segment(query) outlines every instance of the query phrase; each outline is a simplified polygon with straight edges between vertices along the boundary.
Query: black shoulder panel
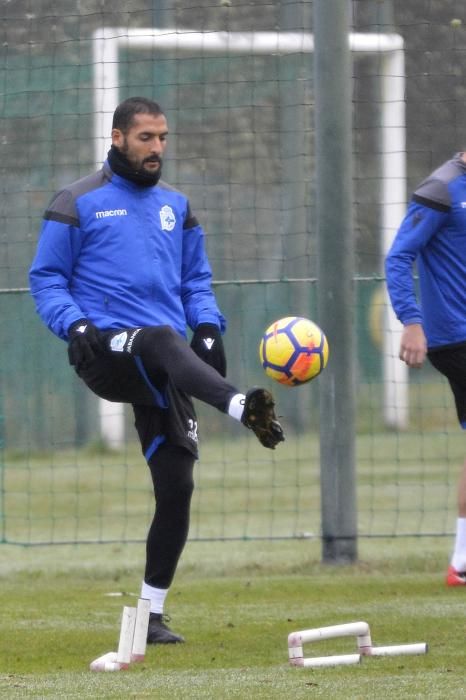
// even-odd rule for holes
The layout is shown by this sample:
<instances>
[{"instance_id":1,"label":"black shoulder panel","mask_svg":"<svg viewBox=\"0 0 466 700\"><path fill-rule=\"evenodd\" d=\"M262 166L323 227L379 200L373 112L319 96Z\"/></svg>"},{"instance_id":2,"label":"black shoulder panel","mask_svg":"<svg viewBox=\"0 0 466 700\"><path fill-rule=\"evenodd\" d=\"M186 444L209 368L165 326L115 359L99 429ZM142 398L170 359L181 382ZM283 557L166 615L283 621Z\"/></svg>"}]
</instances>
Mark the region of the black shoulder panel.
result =
<instances>
[{"instance_id":1,"label":"black shoulder panel","mask_svg":"<svg viewBox=\"0 0 466 700\"><path fill-rule=\"evenodd\" d=\"M193 213L192 214L191 208L189 202L188 203L188 208L185 220L183 225L183 229L189 229L199 225L199 223L197 219Z\"/></svg>"},{"instance_id":2,"label":"black shoulder panel","mask_svg":"<svg viewBox=\"0 0 466 700\"><path fill-rule=\"evenodd\" d=\"M108 175L103 169L98 172L80 179L65 188L54 195L45 212L43 218L47 220L51 220L76 226L80 224L76 204L76 200L83 195L104 185L109 181Z\"/></svg>"},{"instance_id":3,"label":"black shoulder panel","mask_svg":"<svg viewBox=\"0 0 466 700\"><path fill-rule=\"evenodd\" d=\"M446 162L438 168L415 189L413 200L432 208L442 211L449 211L451 204L451 197L448 185L457 178L465 174L464 166L458 156Z\"/></svg>"},{"instance_id":4,"label":"black shoulder panel","mask_svg":"<svg viewBox=\"0 0 466 700\"><path fill-rule=\"evenodd\" d=\"M412 198L412 200L422 205L432 209L446 213L450 210L450 206L419 195L415 193Z\"/></svg>"}]
</instances>

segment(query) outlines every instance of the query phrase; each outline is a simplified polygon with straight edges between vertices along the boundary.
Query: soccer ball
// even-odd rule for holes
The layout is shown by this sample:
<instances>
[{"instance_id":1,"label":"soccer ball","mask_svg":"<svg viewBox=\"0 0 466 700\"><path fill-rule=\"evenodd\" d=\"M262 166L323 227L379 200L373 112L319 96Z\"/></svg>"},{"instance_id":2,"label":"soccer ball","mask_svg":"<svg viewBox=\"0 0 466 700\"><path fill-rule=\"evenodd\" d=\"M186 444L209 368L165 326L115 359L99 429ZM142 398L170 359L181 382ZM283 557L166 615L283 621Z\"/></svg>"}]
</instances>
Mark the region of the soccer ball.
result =
<instances>
[{"instance_id":1,"label":"soccer ball","mask_svg":"<svg viewBox=\"0 0 466 700\"><path fill-rule=\"evenodd\" d=\"M320 374L327 364L329 351L327 340L324 333L314 322L302 317L287 317L276 321L267 328L261 340L259 350L260 360L267 375L276 381L287 386L296 386L308 382Z\"/></svg>"}]
</instances>

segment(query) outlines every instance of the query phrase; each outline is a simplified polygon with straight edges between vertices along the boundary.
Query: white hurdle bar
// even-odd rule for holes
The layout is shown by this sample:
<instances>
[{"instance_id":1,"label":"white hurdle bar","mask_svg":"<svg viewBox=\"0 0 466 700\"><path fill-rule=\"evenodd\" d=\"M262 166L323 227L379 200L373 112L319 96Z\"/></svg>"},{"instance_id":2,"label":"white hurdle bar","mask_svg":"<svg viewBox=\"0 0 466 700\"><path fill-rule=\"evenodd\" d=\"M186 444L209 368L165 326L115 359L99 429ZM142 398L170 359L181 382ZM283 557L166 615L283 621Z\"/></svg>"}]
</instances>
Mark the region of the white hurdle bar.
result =
<instances>
[{"instance_id":1,"label":"white hurdle bar","mask_svg":"<svg viewBox=\"0 0 466 700\"><path fill-rule=\"evenodd\" d=\"M361 659L361 649L372 645L370 637L369 626L366 622L361 621L351 623L304 630L292 633L288 637L288 647L290 664L294 666L304 667L302 666L313 667L355 664L359 663ZM328 639L355 635L358 639L359 654L341 655L322 657L310 657L304 658L303 644Z\"/></svg>"},{"instance_id":2,"label":"white hurdle bar","mask_svg":"<svg viewBox=\"0 0 466 700\"><path fill-rule=\"evenodd\" d=\"M360 663L362 657L379 656L386 656L423 654L427 653L428 647L426 643L419 643L377 647L373 646L368 623L363 621L310 629L291 633L288 637L288 645L289 661L291 665L299 667L317 667L355 664ZM303 645L306 643L347 636L355 636L357 640L358 653L319 657L304 657Z\"/></svg>"}]
</instances>

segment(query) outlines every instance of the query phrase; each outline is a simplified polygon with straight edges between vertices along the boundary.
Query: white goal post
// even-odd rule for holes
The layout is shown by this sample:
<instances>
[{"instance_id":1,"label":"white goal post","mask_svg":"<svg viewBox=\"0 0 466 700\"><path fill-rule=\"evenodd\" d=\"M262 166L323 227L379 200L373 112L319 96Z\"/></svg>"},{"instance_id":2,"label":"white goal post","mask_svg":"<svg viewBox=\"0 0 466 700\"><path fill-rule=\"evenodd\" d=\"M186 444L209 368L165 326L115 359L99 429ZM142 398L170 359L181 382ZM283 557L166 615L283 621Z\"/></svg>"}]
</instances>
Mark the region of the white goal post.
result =
<instances>
[{"instance_id":1,"label":"white goal post","mask_svg":"<svg viewBox=\"0 0 466 700\"><path fill-rule=\"evenodd\" d=\"M119 50L155 48L159 51L195 51L206 54L257 54L278 55L302 53L312 53L314 49L313 35L305 32L204 32L192 30L142 28L106 27L93 32L94 97L94 126L95 160L99 167L105 158L109 145L113 113L119 101ZM403 38L399 34L351 33L348 38L352 52L380 55L381 107L381 142L382 180L380 198L382 230L382 255L386 253L405 211L406 201L405 75ZM408 396L407 367L397 358L401 327L387 303L384 316L383 349L384 419L387 426L404 429L408 419ZM124 407L101 400L100 406L101 436L110 446L119 447L124 443Z\"/></svg>"}]
</instances>

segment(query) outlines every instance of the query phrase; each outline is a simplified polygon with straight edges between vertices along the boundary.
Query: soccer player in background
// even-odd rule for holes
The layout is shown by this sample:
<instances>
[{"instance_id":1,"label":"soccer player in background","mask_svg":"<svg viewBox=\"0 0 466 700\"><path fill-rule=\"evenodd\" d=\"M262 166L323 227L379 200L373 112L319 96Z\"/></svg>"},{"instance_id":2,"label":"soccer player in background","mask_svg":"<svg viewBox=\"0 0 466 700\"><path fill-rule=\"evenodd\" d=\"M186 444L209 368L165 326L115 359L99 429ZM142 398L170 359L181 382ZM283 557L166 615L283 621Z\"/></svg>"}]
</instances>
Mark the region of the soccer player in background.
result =
<instances>
[{"instance_id":1,"label":"soccer player in background","mask_svg":"<svg viewBox=\"0 0 466 700\"><path fill-rule=\"evenodd\" d=\"M459 153L436 170L416 189L385 262L388 291L394 311L404 327L401 338L399 356L409 367L420 368L427 356L434 367L448 379L454 397L458 419L462 428L466 430L466 153ZM466 459L458 483L458 513L454 549L446 577L446 585L451 586L466 586ZM413 266L416 261L418 270L421 305L417 301L413 276Z\"/></svg>"},{"instance_id":2,"label":"soccer player in background","mask_svg":"<svg viewBox=\"0 0 466 700\"><path fill-rule=\"evenodd\" d=\"M273 449L285 437L275 415L273 398L267 390L255 387L244 394L226 380L226 363L222 337L226 325L211 288L211 271L204 247L204 234L185 195L160 180L168 132L167 119L158 104L141 96L125 100L115 110L111 135L112 145L102 169L62 189L53 197L45 213L37 250L30 272L31 291L39 315L50 330L68 343L69 362L86 385L100 398L132 404L141 447L152 476L156 505L146 544L146 565L140 596L151 600L148 643L177 643L185 639L168 628L163 614L165 599L188 535L190 506L193 489L193 467L198 454L197 420L191 396L235 418L253 431L264 446ZM194 331L190 347L186 340L187 325Z\"/></svg>"}]
</instances>

